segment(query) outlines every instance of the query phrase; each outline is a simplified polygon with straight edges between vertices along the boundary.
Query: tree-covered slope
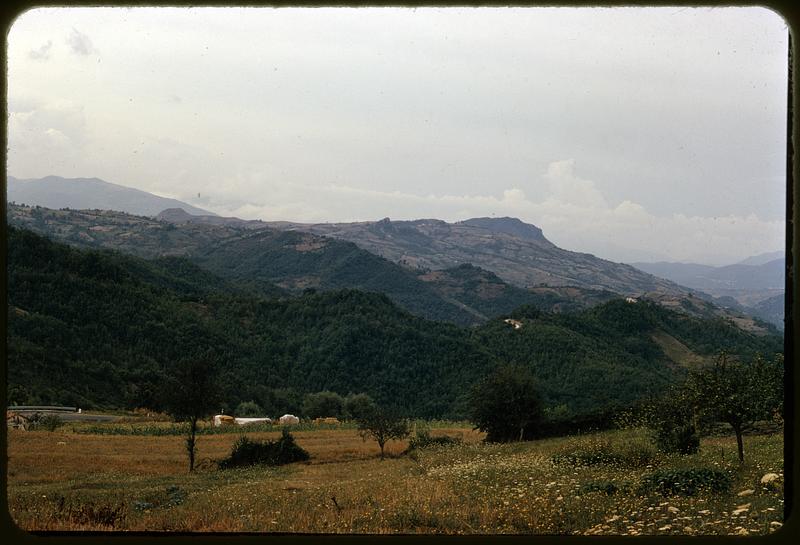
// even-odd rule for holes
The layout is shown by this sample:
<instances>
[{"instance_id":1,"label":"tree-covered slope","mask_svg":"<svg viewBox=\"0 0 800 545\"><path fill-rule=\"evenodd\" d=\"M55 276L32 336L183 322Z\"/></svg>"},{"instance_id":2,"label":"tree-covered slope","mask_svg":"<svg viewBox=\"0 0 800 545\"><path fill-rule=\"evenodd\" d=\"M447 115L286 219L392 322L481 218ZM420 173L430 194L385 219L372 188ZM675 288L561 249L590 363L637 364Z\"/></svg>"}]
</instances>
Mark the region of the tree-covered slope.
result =
<instances>
[{"instance_id":1,"label":"tree-covered slope","mask_svg":"<svg viewBox=\"0 0 800 545\"><path fill-rule=\"evenodd\" d=\"M228 407L251 399L275 414L298 409L301 393L330 390L343 394L365 392L384 404L400 405L409 416L464 416L464 397L473 383L499 363L519 363L533 369L549 404L565 404L574 411L588 411L602 404L623 404L664 386L681 370L654 339L656 333L668 334L699 355L724 348L734 353L780 351L780 336L753 336L728 324L692 319L651 304L614 301L577 313L552 314L524 306L511 314L522 325L519 329L499 318L477 328L465 328L412 316L384 295L347 289L270 298L212 274L181 258L149 260L112 252L78 249L52 242L26 230L8 229L8 373L10 402L70 404L86 407L161 406L159 389L167 370L179 359L207 351L222 366L221 385Z\"/></svg>"},{"instance_id":2,"label":"tree-covered slope","mask_svg":"<svg viewBox=\"0 0 800 545\"><path fill-rule=\"evenodd\" d=\"M578 312L556 313L541 312L532 307L521 308L511 313L516 325L497 318L476 331L477 342L486 348L501 361L531 366L543 384L549 402L554 405L563 404L578 412L611 403L627 403L641 396L657 393L684 371L686 357L676 358L673 351L665 349L664 338L680 344L697 361L711 360L721 349L742 357L749 357L756 353L771 354L783 351L783 338L778 335L758 335L747 332L722 319L698 319L666 309L655 303L644 301L629 303L621 298Z\"/></svg>"}]
</instances>

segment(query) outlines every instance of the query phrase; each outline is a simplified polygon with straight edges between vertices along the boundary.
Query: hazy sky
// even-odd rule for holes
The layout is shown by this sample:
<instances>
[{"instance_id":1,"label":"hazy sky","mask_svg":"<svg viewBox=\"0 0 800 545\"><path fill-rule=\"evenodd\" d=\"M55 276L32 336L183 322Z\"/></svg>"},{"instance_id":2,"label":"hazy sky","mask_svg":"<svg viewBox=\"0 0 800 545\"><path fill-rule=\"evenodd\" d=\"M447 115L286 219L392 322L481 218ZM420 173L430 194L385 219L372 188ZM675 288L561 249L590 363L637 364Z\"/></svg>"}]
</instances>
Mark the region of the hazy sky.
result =
<instances>
[{"instance_id":1,"label":"hazy sky","mask_svg":"<svg viewBox=\"0 0 800 545\"><path fill-rule=\"evenodd\" d=\"M635 8L625 9L507 8L407 9L65 8L27 11L12 25L8 39L8 173L21 179L46 176L93 177L179 199L220 214L252 219L319 222L434 217L450 221L479 216L514 216L543 228L545 236L562 247L620 261L665 259L721 264L784 247L787 45L787 28L781 16L762 8Z\"/></svg>"}]
</instances>

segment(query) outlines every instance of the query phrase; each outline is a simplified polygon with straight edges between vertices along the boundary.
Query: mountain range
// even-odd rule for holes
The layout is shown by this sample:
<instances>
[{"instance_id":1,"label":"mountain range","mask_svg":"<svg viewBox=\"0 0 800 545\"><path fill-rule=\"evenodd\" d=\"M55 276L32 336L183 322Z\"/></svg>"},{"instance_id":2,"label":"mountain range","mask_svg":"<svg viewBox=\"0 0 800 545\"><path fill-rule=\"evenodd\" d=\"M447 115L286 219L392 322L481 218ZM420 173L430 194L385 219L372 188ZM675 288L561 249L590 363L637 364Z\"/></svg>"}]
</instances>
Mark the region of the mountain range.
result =
<instances>
[{"instance_id":1,"label":"mountain range","mask_svg":"<svg viewBox=\"0 0 800 545\"><path fill-rule=\"evenodd\" d=\"M382 293L406 310L427 319L448 321L461 325L476 325L522 304L537 305L546 310L566 310L584 308L625 295L613 290L588 286L541 285L526 289L507 282L491 271L469 264L438 270L407 267L367 251L348 241L296 230L280 230L249 222L247 227L216 217L211 224L197 219L176 224L154 218L100 210L54 210L12 204L7 207L9 223L77 246L112 249L146 258L182 256L221 277L247 283L267 294L350 288ZM744 315L719 308L676 285L673 290L648 292L646 296L668 308L699 317L720 317L733 320L743 328L765 335L770 328ZM649 285L651 276L637 271L636 275ZM560 250L568 258L571 252ZM623 270L637 270L626 265ZM581 260L586 254L577 254Z\"/></svg>"},{"instance_id":2,"label":"mountain range","mask_svg":"<svg viewBox=\"0 0 800 545\"><path fill-rule=\"evenodd\" d=\"M351 288L385 293L404 308L424 317L473 326L510 309L513 304L538 304L550 310L583 308L621 295L658 301L661 305L698 316L723 316L755 331L766 331L746 315L750 314L775 322L776 305L759 309L720 293L716 299L667 279L671 271L653 267L658 276L631 266L604 260L589 254L568 251L553 245L539 228L514 218L475 218L453 223L434 219L327 224L307 224L220 217L182 203L98 180L51 178L23 181L9 177L9 201L20 200L20 187L56 187L50 198L63 210L9 206L9 221L72 244L115 249L144 257L183 255L219 274L260 284L264 292ZM29 192L30 204L42 205L46 192ZM75 211L76 204L91 197L91 210ZM732 268L770 268L773 263L762 265L737 265ZM135 214L146 200L148 214ZM696 276L707 270L697 265ZM88 187L98 189L87 196ZM116 207L129 213L110 211Z\"/></svg>"},{"instance_id":3,"label":"mountain range","mask_svg":"<svg viewBox=\"0 0 800 545\"><path fill-rule=\"evenodd\" d=\"M213 216L213 213L174 199L160 197L147 192L111 183L95 178L65 178L54 176L36 179L19 179L7 175L7 202L42 206L50 208L95 209L116 210L138 215L153 216L168 208L180 207L193 214Z\"/></svg>"},{"instance_id":4,"label":"mountain range","mask_svg":"<svg viewBox=\"0 0 800 545\"><path fill-rule=\"evenodd\" d=\"M748 333L725 319L698 319L649 301L630 302L618 297L582 310L552 313L527 304L470 328L419 318L397 306L385 295L350 289L267 293L244 274L227 278L205 269L189 258L172 256L147 259L116 251L80 248L50 241L31 230L8 227L8 262L7 365L9 399L22 404L69 404L89 408L162 407L164 379L174 362L187 357L209 357L221 364L220 386L228 409L243 401L254 400L270 414L301 410L303 393L330 390L340 393L365 392L382 404L394 404L409 416L463 418L470 386L501 362L514 362L534 370L546 404L578 415L604 407L629 404L646 395L659 393L691 366L712 360L721 348L746 359L758 352L770 356L783 348L781 335ZM486 274L464 265L447 274L449 286L460 275L472 278Z\"/></svg>"},{"instance_id":5,"label":"mountain range","mask_svg":"<svg viewBox=\"0 0 800 545\"><path fill-rule=\"evenodd\" d=\"M772 252L749 258L739 263L717 267L699 264L662 262L652 263L632 263L636 268L712 296L712 300L716 305L757 317L783 330L784 312L785 259L783 252Z\"/></svg>"}]
</instances>

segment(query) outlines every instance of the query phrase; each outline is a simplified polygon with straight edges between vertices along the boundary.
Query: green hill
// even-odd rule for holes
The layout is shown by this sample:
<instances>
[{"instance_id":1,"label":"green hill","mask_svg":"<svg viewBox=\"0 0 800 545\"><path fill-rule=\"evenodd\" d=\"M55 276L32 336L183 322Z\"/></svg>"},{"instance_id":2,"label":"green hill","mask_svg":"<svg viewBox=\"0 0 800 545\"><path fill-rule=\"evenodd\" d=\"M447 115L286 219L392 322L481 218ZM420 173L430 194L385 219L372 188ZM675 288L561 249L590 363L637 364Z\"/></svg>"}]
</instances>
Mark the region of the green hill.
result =
<instances>
[{"instance_id":1,"label":"green hill","mask_svg":"<svg viewBox=\"0 0 800 545\"><path fill-rule=\"evenodd\" d=\"M424 417L463 417L465 395L473 383L500 362L520 363L533 368L549 405L565 404L575 412L588 411L603 405L625 403L663 387L683 371L678 362L670 359L656 339L662 334L669 335L694 354L707 355L723 347L733 353L781 351L781 336L755 336L724 322L697 320L649 303L630 304L618 299L580 312L551 314L529 306L511 312L519 328L498 318L474 329L419 318L400 308L385 295L349 289L273 297L207 271L183 258L144 259L115 252L79 249L56 243L25 230L8 228L8 372L9 402L32 404L47 403L110 408L145 406L158 409L163 402L157 394L166 372L175 360L208 350L223 367L221 384L228 407L253 399L273 414L299 409L301 393L325 390L368 393L381 403L399 405L407 414Z\"/></svg>"}]
</instances>

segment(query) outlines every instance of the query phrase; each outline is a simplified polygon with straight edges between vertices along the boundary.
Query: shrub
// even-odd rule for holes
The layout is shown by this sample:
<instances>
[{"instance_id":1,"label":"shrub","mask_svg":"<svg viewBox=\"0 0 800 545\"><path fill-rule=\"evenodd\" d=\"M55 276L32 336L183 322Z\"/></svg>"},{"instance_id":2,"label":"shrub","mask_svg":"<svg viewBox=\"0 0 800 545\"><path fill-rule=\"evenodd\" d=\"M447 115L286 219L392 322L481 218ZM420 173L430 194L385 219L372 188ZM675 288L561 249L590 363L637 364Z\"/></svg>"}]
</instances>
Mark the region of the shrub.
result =
<instances>
[{"instance_id":1,"label":"shrub","mask_svg":"<svg viewBox=\"0 0 800 545\"><path fill-rule=\"evenodd\" d=\"M64 424L63 420L58 415L50 414L41 415L40 413L36 413L30 417L28 430L53 432Z\"/></svg>"},{"instance_id":2,"label":"shrub","mask_svg":"<svg viewBox=\"0 0 800 545\"><path fill-rule=\"evenodd\" d=\"M565 448L551 457L553 464L577 466L614 465L632 467L641 467L647 465L654 457L655 453L649 444L635 440L622 442L614 446L610 442L594 440Z\"/></svg>"},{"instance_id":3,"label":"shrub","mask_svg":"<svg viewBox=\"0 0 800 545\"><path fill-rule=\"evenodd\" d=\"M692 496L701 491L720 493L729 492L732 484L730 476L723 471L705 467L691 468L660 470L644 476L641 481L640 492L644 493L651 492L658 492L665 496L670 495L677 495Z\"/></svg>"},{"instance_id":4,"label":"shrub","mask_svg":"<svg viewBox=\"0 0 800 545\"><path fill-rule=\"evenodd\" d=\"M268 441L262 442L252 440L242 435L234 444L232 451L229 457L218 462L220 469L224 469L261 464L274 466L308 460L310 456L307 451L295 443L294 437L284 428L281 438L276 441Z\"/></svg>"},{"instance_id":5,"label":"shrub","mask_svg":"<svg viewBox=\"0 0 800 545\"><path fill-rule=\"evenodd\" d=\"M600 465L608 465L620 462L620 456L612 451L607 445L601 444L592 444L568 450L555 454L551 457L552 462L559 465L585 466Z\"/></svg>"},{"instance_id":6,"label":"shrub","mask_svg":"<svg viewBox=\"0 0 800 545\"><path fill-rule=\"evenodd\" d=\"M407 452L416 449L420 449L432 446L449 445L461 443L461 439L444 435L445 436L431 436L429 430L421 427L417 429L416 433L409 441Z\"/></svg>"}]
</instances>

